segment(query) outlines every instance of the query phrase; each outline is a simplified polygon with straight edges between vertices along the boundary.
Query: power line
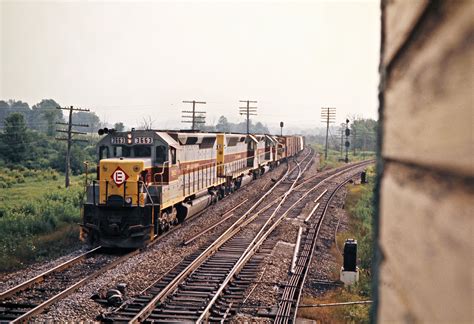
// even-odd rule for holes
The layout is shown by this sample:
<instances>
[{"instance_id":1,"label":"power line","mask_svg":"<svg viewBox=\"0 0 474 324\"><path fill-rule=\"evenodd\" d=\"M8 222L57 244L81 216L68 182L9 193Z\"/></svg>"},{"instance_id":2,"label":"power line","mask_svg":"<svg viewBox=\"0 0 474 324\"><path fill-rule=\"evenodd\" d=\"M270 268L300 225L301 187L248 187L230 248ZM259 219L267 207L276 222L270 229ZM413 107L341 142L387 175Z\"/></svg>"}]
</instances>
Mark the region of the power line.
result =
<instances>
[{"instance_id":1,"label":"power line","mask_svg":"<svg viewBox=\"0 0 474 324\"><path fill-rule=\"evenodd\" d=\"M91 110L87 109L75 108L72 106L68 107L57 107L57 109L64 110L68 110L69 114L68 123L58 122L55 124L61 125L65 125L68 127L67 130L57 130L58 132L62 132L67 133L67 138L56 138L56 140L67 141L67 146L65 178L65 187L68 188L70 184L69 174L70 170L70 161L71 147L73 142L78 141L86 141L88 140L74 139L72 138L72 134L86 134L88 133L73 131L72 128L73 126L84 127L89 127L89 125L83 124L73 124L72 120L73 112L76 111L88 112Z\"/></svg>"},{"instance_id":2,"label":"power line","mask_svg":"<svg viewBox=\"0 0 474 324\"><path fill-rule=\"evenodd\" d=\"M256 104L257 102L258 101L245 100L241 100L238 102L245 103L246 103L246 107L239 107L239 111L240 115L246 115L246 120L247 136L250 132L250 128L249 130L250 124L250 116L256 116L257 114L257 107L250 107L250 103L252 103Z\"/></svg>"},{"instance_id":3,"label":"power line","mask_svg":"<svg viewBox=\"0 0 474 324\"><path fill-rule=\"evenodd\" d=\"M327 108L322 107L321 110L321 122L325 122L326 124L326 131L325 152L325 159L327 159L328 149L328 142L329 124L335 122L336 110L336 108L326 107Z\"/></svg>"},{"instance_id":4,"label":"power line","mask_svg":"<svg viewBox=\"0 0 474 324\"><path fill-rule=\"evenodd\" d=\"M205 116L206 112L204 111L196 111L195 109L195 105L198 104L206 104L206 102L202 102L193 100L194 101L183 101L183 103L192 103L192 111L181 110L184 115L182 115L182 118L190 118L190 120L183 119L182 122L185 123L192 123L191 130L195 130L197 124L205 124ZM198 114L200 115L195 115Z\"/></svg>"}]
</instances>

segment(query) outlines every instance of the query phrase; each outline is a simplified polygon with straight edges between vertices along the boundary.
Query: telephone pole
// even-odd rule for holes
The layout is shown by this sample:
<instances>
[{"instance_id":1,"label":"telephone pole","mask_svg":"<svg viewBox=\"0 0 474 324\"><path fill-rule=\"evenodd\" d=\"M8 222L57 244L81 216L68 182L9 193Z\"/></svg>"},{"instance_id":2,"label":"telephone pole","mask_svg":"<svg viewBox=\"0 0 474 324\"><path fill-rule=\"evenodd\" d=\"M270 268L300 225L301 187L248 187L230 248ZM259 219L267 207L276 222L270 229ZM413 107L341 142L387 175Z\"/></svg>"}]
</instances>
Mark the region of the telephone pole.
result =
<instances>
[{"instance_id":1,"label":"telephone pole","mask_svg":"<svg viewBox=\"0 0 474 324\"><path fill-rule=\"evenodd\" d=\"M192 103L192 111L188 111L184 110L181 112L183 113L182 118L191 118L191 120L182 120L183 123L192 123L191 130L195 131L197 123L198 124L205 124L205 116L203 116L207 113L204 111L196 111L195 108L196 104L206 104L206 102L198 101L192 100L194 101L183 101L183 103ZM195 115L198 114L200 115Z\"/></svg>"},{"instance_id":2,"label":"telephone pole","mask_svg":"<svg viewBox=\"0 0 474 324\"><path fill-rule=\"evenodd\" d=\"M328 151L328 145L329 125L330 123L334 123L335 121L336 112L336 108L326 107L327 108L322 107L321 110L321 122L325 122L327 127L326 131L325 150L325 159L327 159Z\"/></svg>"},{"instance_id":3,"label":"telephone pole","mask_svg":"<svg viewBox=\"0 0 474 324\"><path fill-rule=\"evenodd\" d=\"M246 129L247 127L247 136L250 132L250 128L249 130L250 124L250 116L254 116L257 115L257 107L250 107L250 103L257 103L257 101L245 100L241 100L238 102L245 103L246 103L246 107L239 107L239 111L240 115L246 115L246 120L247 124Z\"/></svg>"},{"instance_id":4,"label":"telephone pole","mask_svg":"<svg viewBox=\"0 0 474 324\"><path fill-rule=\"evenodd\" d=\"M69 111L68 123L57 122L58 125L63 125L67 126L67 130L56 129L56 132L67 133L67 138L60 138L56 137L56 140L67 141L66 167L65 170L65 186L67 189L70 185L70 175L69 177L70 169L70 160L72 143L80 141L87 142L87 140L81 139L73 139L72 136L74 134L86 135L87 133L83 132L73 131L72 128L73 126L80 127L90 127L86 124L72 124L72 115L74 111L79 111L88 112L91 110L87 109L75 108L72 106L68 107L56 107L57 109Z\"/></svg>"}]
</instances>

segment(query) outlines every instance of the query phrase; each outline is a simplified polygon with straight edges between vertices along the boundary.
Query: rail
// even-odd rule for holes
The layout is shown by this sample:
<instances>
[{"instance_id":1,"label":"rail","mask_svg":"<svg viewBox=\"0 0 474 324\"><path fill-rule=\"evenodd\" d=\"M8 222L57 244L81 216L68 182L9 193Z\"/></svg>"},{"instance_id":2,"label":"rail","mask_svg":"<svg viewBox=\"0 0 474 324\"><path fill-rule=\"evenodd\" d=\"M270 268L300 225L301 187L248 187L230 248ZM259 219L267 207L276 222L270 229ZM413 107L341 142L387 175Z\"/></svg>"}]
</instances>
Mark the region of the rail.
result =
<instances>
[{"instance_id":1,"label":"rail","mask_svg":"<svg viewBox=\"0 0 474 324\"><path fill-rule=\"evenodd\" d=\"M47 299L40 304L35 306L29 310L22 314L20 312L18 317L8 320L12 323L28 322L32 317L41 313L48 307L55 302L65 297L103 273L139 252L139 250L135 250L109 263L78 281L72 285L69 286L59 293ZM26 289L34 285L35 283L43 281L45 277L50 275L55 272L68 268L82 260L92 255L98 253L102 248L98 247L68 261L25 282L1 294L3 300L4 299L12 296L16 293Z\"/></svg>"},{"instance_id":2,"label":"rail","mask_svg":"<svg viewBox=\"0 0 474 324\"><path fill-rule=\"evenodd\" d=\"M275 319L274 323L294 323L296 319L296 315L300 300L303 286L311 263L314 252L314 250L321 226L328 209L331 201L340 188L342 188L354 176L352 175L337 185L335 189L330 194L320 217L315 226L311 228L313 237L311 241L310 251L301 256L304 260L304 265L303 270L299 269L295 270L290 276L288 281L289 283L283 292L281 301ZM339 176L365 165L373 162L371 161L365 161L349 166L325 179L319 183L309 191L307 193L314 190L325 182ZM296 298L291 297L296 294L297 294ZM297 264L301 264L298 259ZM290 320L291 314L292 312L293 316ZM310 235L308 231L306 236ZM317 200L323 195L320 195ZM296 205L300 200L295 203Z\"/></svg>"},{"instance_id":3,"label":"rail","mask_svg":"<svg viewBox=\"0 0 474 324\"><path fill-rule=\"evenodd\" d=\"M144 306L130 321L130 323L135 323L144 321L151 313L159 302L163 300L178 287L178 285L188 277L190 273L200 266L206 260L212 255L226 242L244 227L252 217L247 218L261 203L269 195L276 189L288 175L290 171L289 164L285 175L278 181L255 203L243 215L212 243L184 269L165 287Z\"/></svg>"},{"instance_id":4,"label":"rail","mask_svg":"<svg viewBox=\"0 0 474 324\"><path fill-rule=\"evenodd\" d=\"M36 283L43 281L45 277L55 272L63 270L70 267L75 264L96 253L102 248L100 246L86 252L70 260L66 261L55 267L38 275L7 290L1 293L0 294L0 301L5 299L20 291L24 290L32 286Z\"/></svg>"}]
</instances>

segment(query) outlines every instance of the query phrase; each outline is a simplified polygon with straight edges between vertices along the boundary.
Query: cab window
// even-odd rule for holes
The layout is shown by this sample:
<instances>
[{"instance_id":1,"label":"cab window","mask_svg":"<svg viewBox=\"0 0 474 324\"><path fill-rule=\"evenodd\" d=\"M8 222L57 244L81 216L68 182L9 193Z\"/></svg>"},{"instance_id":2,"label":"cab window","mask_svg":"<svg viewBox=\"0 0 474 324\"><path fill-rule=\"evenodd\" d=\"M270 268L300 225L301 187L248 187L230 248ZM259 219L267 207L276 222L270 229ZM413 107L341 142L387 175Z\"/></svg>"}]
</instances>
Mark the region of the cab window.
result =
<instances>
[{"instance_id":1,"label":"cab window","mask_svg":"<svg viewBox=\"0 0 474 324\"><path fill-rule=\"evenodd\" d=\"M151 157L151 147L149 146L136 146L134 149L134 156L137 157Z\"/></svg>"},{"instance_id":2,"label":"cab window","mask_svg":"<svg viewBox=\"0 0 474 324\"><path fill-rule=\"evenodd\" d=\"M124 146L115 146L114 149L114 157L130 157L131 155L131 151L130 147Z\"/></svg>"},{"instance_id":3,"label":"cab window","mask_svg":"<svg viewBox=\"0 0 474 324\"><path fill-rule=\"evenodd\" d=\"M171 146L170 151L171 162L173 165L176 164L176 149L172 147Z\"/></svg>"},{"instance_id":4,"label":"cab window","mask_svg":"<svg viewBox=\"0 0 474 324\"><path fill-rule=\"evenodd\" d=\"M109 148L108 146L101 146L99 150L99 159L101 160L105 158L109 158L110 157Z\"/></svg>"},{"instance_id":5,"label":"cab window","mask_svg":"<svg viewBox=\"0 0 474 324\"><path fill-rule=\"evenodd\" d=\"M167 150L165 146L161 145L157 146L156 147L156 163L164 163L167 159Z\"/></svg>"}]
</instances>

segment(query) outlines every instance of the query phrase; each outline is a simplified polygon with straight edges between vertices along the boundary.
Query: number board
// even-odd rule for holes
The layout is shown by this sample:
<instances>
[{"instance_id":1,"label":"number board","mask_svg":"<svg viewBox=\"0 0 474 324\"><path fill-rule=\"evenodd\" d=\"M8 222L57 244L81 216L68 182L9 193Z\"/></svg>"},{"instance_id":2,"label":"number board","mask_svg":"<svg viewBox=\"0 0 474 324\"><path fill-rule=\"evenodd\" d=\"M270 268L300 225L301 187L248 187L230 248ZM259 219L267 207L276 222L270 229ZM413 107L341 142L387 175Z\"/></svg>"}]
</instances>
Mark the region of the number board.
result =
<instances>
[{"instance_id":1,"label":"number board","mask_svg":"<svg viewBox=\"0 0 474 324\"><path fill-rule=\"evenodd\" d=\"M134 140L134 144L153 144L153 138L151 137L135 137Z\"/></svg>"},{"instance_id":2,"label":"number board","mask_svg":"<svg viewBox=\"0 0 474 324\"><path fill-rule=\"evenodd\" d=\"M126 142L126 141L125 137L112 137L111 139L111 143L114 144L125 144Z\"/></svg>"}]
</instances>

